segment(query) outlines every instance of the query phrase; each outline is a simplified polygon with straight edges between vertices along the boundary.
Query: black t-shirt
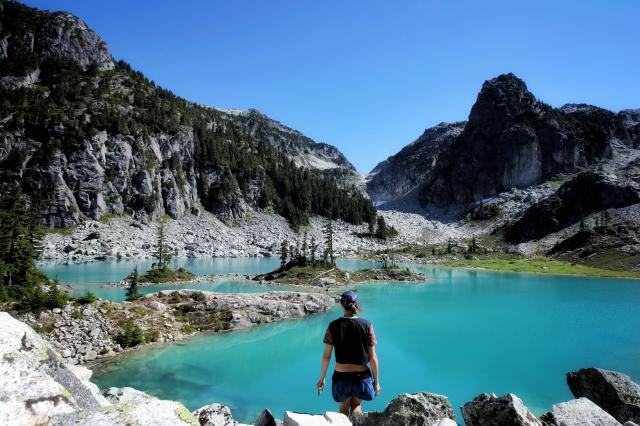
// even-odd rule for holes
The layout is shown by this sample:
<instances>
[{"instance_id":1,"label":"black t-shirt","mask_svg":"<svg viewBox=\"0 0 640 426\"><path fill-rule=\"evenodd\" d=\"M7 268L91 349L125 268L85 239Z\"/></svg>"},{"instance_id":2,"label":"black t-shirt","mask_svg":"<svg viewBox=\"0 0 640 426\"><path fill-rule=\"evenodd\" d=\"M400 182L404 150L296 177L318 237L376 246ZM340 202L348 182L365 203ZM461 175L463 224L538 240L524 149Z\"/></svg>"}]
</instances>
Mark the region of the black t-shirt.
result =
<instances>
[{"instance_id":1,"label":"black t-shirt","mask_svg":"<svg viewBox=\"0 0 640 426\"><path fill-rule=\"evenodd\" d=\"M335 349L336 362L343 364L367 365L369 361L369 347L376 345L376 339L373 327L370 322L362 318L352 317L341 317L331 322L326 331L323 342L327 344L333 345Z\"/></svg>"}]
</instances>

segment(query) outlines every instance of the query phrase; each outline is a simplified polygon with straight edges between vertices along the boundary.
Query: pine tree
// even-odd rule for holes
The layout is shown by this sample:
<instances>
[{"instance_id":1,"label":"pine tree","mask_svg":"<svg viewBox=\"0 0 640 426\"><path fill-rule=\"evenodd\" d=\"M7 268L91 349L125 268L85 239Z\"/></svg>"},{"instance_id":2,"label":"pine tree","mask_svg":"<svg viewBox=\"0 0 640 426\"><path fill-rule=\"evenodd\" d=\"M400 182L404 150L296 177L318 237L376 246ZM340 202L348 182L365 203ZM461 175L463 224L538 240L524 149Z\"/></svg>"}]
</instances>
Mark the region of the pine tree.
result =
<instances>
[{"instance_id":1,"label":"pine tree","mask_svg":"<svg viewBox=\"0 0 640 426\"><path fill-rule=\"evenodd\" d=\"M304 233L302 247L302 256L306 263L306 261L308 257L308 248L309 250L308 241L308 233L306 230Z\"/></svg>"},{"instance_id":2,"label":"pine tree","mask_svg":"<svg viewBox=\"0 0 640 426\"><path fill-rule=\"evenodd\" d=\"M582 232L586 231L586 225L584 217L581 217L579 228L579 231Z\"/></svg>"},{"instance_id":3,"label":"pine tree","mask_svg":"<svg viewBox=\"0 0 640 426\"><path fill-rule=\"evenodd\" d=\"M315 266L316 262L316 253L319 246L319 244L314 236L311 237L310 248L310 256L312 265Z\"/></svg>"},{"instance_id":4,"label":"pine tree","mask_svg":"<svg viewBox=\"0 0 640 426\"><path fill-rule=\"evenodd\" d=\"M35 263L40 256L42 248L42 233L40 229L40 215L39 204L32 200L31 205L27 205L26 197L15 190L2 188L3 192L0 198L0 274L2 289L0 293L0 297L5 300L26 301L27 306L37 308L41 307L37 300L46 303L47 293L40 288L46 279L38 271ZM35 299L32 301L25 300L31 298Z\"/></svg>"},{"instance_id":5,"label":"pine tree","mask_svg":"<svg viewBox=\"0 0 640 426\"><path fill-rule=\"evenodd\" d=\"M137 265L136 265L133 270L129 277L130 284L126 292L126 301L135 301L141 297L138 286L139 286L139 275Z\"/></svg>"},{"instance_id":6,"label":"pine tree","mask_svg":"<svg viewBox=\"0 0 640 426\"><path fill-rule=\"evenodd\" d=\"M377 225L376 236L379 238L383 239L385 238L386 230L386 224L385 220L383 216L379 216L377 219Z\"/></svg>"},{"instance_id":7,"label":"pine tree","mask_svg":"<svg viewBox=\"0 0 640 426\"><path fill-rule=\"evenodd\" d=\"M375 233L376 218L375 215L371 215L368 221L368 229L369 235L373 236Z\"/></svg>"},{"instance_id":8,"label":"pine tree","mask_svg":"<svg viewBox=\"0 0 640 426\"><path fill-rule=\"evenodd\" d=\"M153 255L158 261L156 265L156 269L164 270L167 268L168 264L172 257L171 251L167 245L166 241L165 228L165 223L161 221L159 224L157 233L156 244L154 250Z\"/></svg>"},{"instance_id":9,"label":"pine tree","mask_svg":"<svg viewBox=\"0 0 640 426\"><path fill-rule=\"evenodd\" d=\"M289 244L287 240L283 240L280 247L279 253L280 255L281 267L283 267L287 264L288 250Z\"/></svg>"},{"instance_id":10,"label":"pine tree","mask_svg":"<svg viewBox=\"0 0 640 426\"><path fill-rule=\"evenodd\" d=\"M453 249L453 243L451 238L448 239L447 248L447 254L451 254Z\"/></svg>"},{"instance_id":11,"label":"pine tree","mask_svg":"<svg viewBox=\"0 0 640 426\"><path fill-rule=\"evenodd\" d=\"M471 237L471 244L469 244L469 254L473 254L477 252L478 250L478 243L475 236Z\"/></svg>"},{"instance_id":12,"label":"pine tree","mask_svg":"<svg viewBox=\"0 0 640 426\"><path fill-rule=\"evenodd\" d=\"M323 233L325 238L325 242L324 263L331 265L335 265L335 261L333 245L333 228L332 221L328 220L326 224L325 224L323 228Z\"/></svg>"}]
</instances>

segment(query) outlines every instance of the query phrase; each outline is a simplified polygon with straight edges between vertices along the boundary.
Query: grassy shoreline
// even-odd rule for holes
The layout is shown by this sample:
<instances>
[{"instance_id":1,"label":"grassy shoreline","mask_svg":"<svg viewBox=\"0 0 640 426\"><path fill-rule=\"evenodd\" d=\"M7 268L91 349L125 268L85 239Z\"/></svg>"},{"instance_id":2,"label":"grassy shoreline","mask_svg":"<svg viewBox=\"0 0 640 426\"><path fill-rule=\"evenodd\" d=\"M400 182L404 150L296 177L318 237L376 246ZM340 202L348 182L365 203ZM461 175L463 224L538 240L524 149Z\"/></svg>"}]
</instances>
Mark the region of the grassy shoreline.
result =
<instances>
[{"instance_id":1,"label":"grassy shoreline","mask_svg":"<svg viewBox=\"0 0 640 426\"><path fill-rule=\"evenodd\" d=\"M554 260L543 258L534 258L530 259L524 258L511 259L489 258L490 259L452 260L431 263L432 265L453 268L480 269L502 272L529 273L548 275L581 276L588 277L613 278L640 279L640 272L626 271L621 271L590 267L585 265Z\"/></svg>"}]
</instances>

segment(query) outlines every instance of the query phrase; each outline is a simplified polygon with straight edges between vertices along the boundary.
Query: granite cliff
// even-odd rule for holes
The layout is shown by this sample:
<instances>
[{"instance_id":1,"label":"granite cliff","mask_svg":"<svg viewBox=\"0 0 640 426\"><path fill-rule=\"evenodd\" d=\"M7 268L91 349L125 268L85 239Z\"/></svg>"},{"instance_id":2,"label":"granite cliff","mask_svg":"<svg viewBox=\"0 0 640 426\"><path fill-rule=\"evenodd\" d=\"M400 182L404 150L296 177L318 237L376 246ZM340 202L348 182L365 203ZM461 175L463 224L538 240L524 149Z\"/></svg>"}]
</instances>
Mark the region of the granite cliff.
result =
<instances>
[{"instance_id":1,"label":"granite cliff","mask_svg":"<svg viewBox=\"0 0 640 426\"><path fill-rule=\"evenodd\" d=\"M456 123L441 123L436 126L425 130L423 134L415 141L405 147L400 151L377 165L366 177L366 189L371 198L378 203L390 201L407 193L422 183L437 162L440 154L448 148L465 127L466 122L458 122Z\"/></svg>"},{"instance_id":2,"label":"granite cliff","mask_svg":"<svg viewBox=\"0 0 640 426\"><path fill-rule=\"evenodd\" d=\"M354 168L335 147L317 142L256 111L225 111L191 103L156 85L123 61L114 61L105 43L77 17L65 12L52 13L29 8L17 2L1 1L0 6L0 165L3 171L0 183L17 188L42 204L45 225L52 227L70 226L88 218L94 220L110 214L155 217L167 214L176 219L195 208L204 207L229 224L254 209L270 209L287 218L295 228L307 222L309 214L338 217L354 223L369 221L376 212L357 187L361 179Z\"/></svg>"}]
</instances>

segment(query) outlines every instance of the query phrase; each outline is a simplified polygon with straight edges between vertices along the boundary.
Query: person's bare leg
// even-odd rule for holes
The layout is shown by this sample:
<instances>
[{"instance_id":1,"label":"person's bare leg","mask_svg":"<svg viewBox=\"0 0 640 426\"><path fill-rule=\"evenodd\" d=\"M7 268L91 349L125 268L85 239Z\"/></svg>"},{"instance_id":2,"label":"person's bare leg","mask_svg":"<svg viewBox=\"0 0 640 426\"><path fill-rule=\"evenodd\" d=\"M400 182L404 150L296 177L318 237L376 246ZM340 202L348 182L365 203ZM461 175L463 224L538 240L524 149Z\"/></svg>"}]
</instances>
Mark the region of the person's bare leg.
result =
<instances>
[{"instance_id":1,"label":"person's bare leg","mask_svg":"<svg viewBox=\"0 0 640 426\"><path fill-rule=\"evenodd\" d=\"M352 397L350 397L343 401L339 404L339 409L340 413L345 414L343 415L349 416L349 410L351 406Z\"/></svg>"},{"instance_id":2,"label":"person's bare leg","mask_svg":"<svg viewBox=\"0 0 640 426\"><path fill-rule=\"evenodd\" d=\"M355 397L351 397L350 399L351 403L350 401L351 414L358 413L362 413L362 408L361 403L362 405L362 400L358 398Z\"/></svg>"}]
</instances>

